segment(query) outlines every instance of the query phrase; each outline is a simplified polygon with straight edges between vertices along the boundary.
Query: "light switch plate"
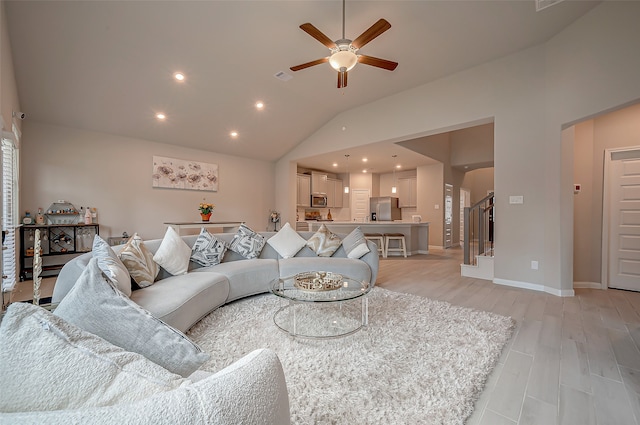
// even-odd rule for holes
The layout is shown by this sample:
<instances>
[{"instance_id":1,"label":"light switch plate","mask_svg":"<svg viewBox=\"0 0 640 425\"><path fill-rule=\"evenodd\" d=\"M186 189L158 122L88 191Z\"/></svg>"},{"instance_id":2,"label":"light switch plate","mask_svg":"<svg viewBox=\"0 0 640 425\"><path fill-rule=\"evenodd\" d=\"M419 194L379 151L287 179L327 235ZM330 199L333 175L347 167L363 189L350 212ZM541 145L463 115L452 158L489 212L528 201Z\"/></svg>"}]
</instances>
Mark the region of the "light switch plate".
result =
<instances>
[{"instance_id":1,"label":"light switch plate","mask_svg":"<svg viewBox=\"0 0 640 425\"><path fill-rule=\"evenodd\" d=\"M522 195L513 195L509 196L509 203L512 204L523 204L523 202L524 200Z\"/></svg>"}]
</instances>

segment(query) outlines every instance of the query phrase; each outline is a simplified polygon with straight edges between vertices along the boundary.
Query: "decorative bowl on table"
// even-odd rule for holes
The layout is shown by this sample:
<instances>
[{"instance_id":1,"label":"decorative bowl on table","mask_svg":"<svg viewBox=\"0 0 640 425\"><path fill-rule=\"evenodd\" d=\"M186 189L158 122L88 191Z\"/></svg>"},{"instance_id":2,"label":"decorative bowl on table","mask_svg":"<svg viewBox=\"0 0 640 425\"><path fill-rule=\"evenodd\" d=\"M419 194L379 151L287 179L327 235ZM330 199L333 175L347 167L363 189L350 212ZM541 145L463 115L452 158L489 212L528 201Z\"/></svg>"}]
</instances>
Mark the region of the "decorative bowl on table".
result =
<instances>
[{"instance_id":1,"label":"decorative bowl on table","mask_svg":"<svg viewBox=\"0 0 640 425\"><path fill-rule=\"evenodd\" d=\"M339 274L331 272L302 272L304 273L299 273L294 276L294 286L303 291L317 292L322 291L329 291L339 289L343 284L343 277Z\"/></svg>"}]
</instances>

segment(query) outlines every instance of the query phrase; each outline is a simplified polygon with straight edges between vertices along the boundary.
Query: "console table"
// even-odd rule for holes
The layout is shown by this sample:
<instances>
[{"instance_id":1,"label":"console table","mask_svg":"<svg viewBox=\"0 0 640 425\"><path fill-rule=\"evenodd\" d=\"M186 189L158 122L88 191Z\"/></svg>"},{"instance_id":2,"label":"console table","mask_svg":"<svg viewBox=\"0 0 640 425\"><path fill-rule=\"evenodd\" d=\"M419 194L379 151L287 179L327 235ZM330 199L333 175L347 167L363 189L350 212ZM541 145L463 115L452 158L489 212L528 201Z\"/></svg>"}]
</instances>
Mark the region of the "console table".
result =
<instances>
[{"instance_id":1,"label":"console table","mask_svg":"<svg viewBox=\"0 0 640 425\"><path fill-rule=\"evenodd\" d=\"M209 222L199 221L194 222L165 222L164 224L168 226L173 228L179 235L182 229L199 229L203 227L206 228L222 228L222 232L225 233L235 232L240 225L245 222L239 221L234 222L228 221L213 221Z\"/></svg>"}]
</instances>

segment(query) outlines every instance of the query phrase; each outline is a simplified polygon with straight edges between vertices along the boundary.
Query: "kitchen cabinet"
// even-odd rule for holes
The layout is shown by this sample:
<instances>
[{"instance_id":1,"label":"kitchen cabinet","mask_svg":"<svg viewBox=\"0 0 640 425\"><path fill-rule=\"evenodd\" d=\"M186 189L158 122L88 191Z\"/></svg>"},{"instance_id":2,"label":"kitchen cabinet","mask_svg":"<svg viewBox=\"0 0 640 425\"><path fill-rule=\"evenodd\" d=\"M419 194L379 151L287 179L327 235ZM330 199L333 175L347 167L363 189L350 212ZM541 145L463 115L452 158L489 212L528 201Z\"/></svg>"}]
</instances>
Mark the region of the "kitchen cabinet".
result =
<instances>
[{"instance_id":1,"label":"kitchen cabinet","mask_svg":"<svg viewBox=\"0 0 640 425\"><path fill-rule=\"evenodd\" d=\"M398 179L398 188L399 206L400 208L415 207L417 206L417 178L413 177L411 178L402 178Z\"/></svg>"},{"instance_id":2,"label":"kitchen cabinet","mask_svg":"<svg viewBox=\"0 0 640 425\"><path fill-rule=\"evenodd\" d=\"M322 193L326 194L328 191L328 178L327 174L323 173L315 172L311 172L311 189L312 193Z\"/></svg>"},{"instance_id":3,"label":"kitchen cabinet","mask_svg":"<svg viewBox=\"0 0 640 425\"><path fill-rule=\"evenodd\" d=\"M331 208L343 208L343 191L344 189L342 180L327 178L327 185L328 188L327 193L327 206Z\"/></svg>"},{"instance_id":4,"label":"kitchen cabinet","mask_svg":"<svg viewBox=\"0 0 640 425\"><path fill-rule=\"evenodd\" d=\"M99 234L99 224L53 224L49 225L27 225L20 227L20 280L33 279L34 238L36 229L40 230L42 269L41 277L57 275L59 270L71 259L84 253L91 251L95 235Z\"/></svg>"},{"instance_id":5,"label":"kitchen cabinet","mask_svg":"<svg viewBox=\"0 0 640 425\"><path fill-rule=\"evenodd\" d=\"M311 197L311 176L304 174L297 174L297 206L304 207L310 207Z\"/></svg>"}]
</instances>

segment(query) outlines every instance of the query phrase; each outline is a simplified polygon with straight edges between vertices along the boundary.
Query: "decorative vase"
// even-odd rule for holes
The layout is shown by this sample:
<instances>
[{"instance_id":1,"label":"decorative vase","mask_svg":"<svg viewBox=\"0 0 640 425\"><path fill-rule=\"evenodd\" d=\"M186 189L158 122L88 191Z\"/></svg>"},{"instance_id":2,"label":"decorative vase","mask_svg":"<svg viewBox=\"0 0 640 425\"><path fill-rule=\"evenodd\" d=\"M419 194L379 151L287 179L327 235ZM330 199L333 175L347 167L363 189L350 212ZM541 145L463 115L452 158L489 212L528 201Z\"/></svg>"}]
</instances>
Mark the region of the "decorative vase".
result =
<instances>
[{"instance_id":1,"label":"decorative vase","mask_svg":"<svg viewBox=\"0 0 640 425\"><path fill-rule=\"evenodd\" d=\"M209 222L210 218L212 214L211 212L207 213L208 214L201 213L201 217L203 222Z\"/></svg>"}]
</instances>

